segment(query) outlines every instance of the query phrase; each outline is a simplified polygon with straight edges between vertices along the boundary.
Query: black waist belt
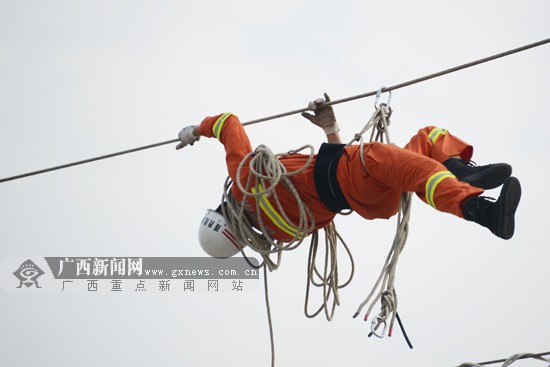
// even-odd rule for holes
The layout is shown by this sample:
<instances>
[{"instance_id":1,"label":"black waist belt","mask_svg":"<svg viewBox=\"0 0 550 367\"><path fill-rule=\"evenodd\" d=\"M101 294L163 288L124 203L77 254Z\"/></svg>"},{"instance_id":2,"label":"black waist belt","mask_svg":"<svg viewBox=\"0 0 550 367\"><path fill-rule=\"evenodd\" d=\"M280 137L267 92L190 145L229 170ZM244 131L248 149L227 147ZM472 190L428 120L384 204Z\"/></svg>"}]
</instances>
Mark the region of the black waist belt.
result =
<instances>
[{"instance_id":1,"label":"black waist belt","mask_svg":"<svg viewBox=\"0 0 550 367\"><path fill-rule=\"evenodd\" d=\"M334 144L322 143L314 165L314 179L316 190L322 201L332 212L339 212L345 209L351 209L343 194L336 177L337 166L340 158L345 151L344 144Z\"/></svg>"}]
</instances>

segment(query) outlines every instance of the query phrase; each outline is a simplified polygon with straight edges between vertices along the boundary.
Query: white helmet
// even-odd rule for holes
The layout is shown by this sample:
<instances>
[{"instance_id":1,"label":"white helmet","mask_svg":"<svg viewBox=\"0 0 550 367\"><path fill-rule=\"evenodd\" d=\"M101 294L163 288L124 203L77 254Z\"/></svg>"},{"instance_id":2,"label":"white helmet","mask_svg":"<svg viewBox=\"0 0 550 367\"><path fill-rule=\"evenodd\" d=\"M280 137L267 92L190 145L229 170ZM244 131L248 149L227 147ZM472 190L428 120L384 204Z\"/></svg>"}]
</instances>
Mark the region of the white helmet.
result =
<instances>
[{"instance_id":1,"label":"white helmet","mask_svg":"<svg viewBox=\"0 0 550 367\"><path fill-rule=\"evenodd\" d=\"M203 250L210 256L218 258L225 258L230 257L239 252L241 248L238 244L235 237L231 232L223 216L218 212L209 208L199 226L198 238L199 236L199 242Z\"/></svg>"}]
</instances>

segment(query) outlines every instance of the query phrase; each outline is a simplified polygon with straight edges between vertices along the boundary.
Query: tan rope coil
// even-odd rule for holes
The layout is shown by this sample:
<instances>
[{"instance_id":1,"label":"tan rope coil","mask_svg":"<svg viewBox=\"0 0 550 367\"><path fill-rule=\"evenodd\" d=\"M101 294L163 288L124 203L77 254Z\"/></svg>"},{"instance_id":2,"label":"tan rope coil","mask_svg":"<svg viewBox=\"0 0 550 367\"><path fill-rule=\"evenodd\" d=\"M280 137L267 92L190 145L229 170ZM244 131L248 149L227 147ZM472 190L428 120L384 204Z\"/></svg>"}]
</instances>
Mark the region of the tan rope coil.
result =
<instances>
[{"instance_id":1,"label":"tan rope coil","mask_svg":"<svg viewBox=\"0 0 550 367\"><path fill-rule=\"evenodd\" d=\"M287 154L295 154L305 149L310 149L309 157L304 166L294 172L288 172L278 158L284 154L274 154L266 145L260 145L255 150L244 157L237 170L237 181L233 183L229 176L226 180L224 190L223 201L228 204L222 206L222 212L239 244L246 245L263 257L264 261L271 271L277 269L280 265L282 252L294 249L301 243L307 234L312 232L315 226L315 222L310 210L300 197L295 187L289 178L303 171L311 164L314 158L314 148L309 144ZM278 212L287 223L295 229L295 234L291 240L286 243L272 239L260 215L256 216L259 228L255 229L245 214L245 208L249 197L255 198L256 213L261 213L260 198L269 198L276 208ZM299 208L299 220L296 224L289 219L277 195L276 188L280 183L291 193ZM236 184L244 198L239 202L232 196L231 187ZM245 164L249 165L249 172L245 185L240 181L241 173ZM277 254L277 261L271 259L271 254Z\"/></svg>"},{"instance_id":2,"label":"tan rope coil","mask_svg":"<svg viewBox=\"0 0 550 367\"><path fill-rule=\"evenodd\" d=\"M332 222L324 228L325 238L325 254L324 259L323 274L320 273L316 265L316 259L319 246L319 238L317 230L312 235L308 259L308 267L306 291L304 310L306 317L311 318L315 317L323 310L328 321L332 320L334 315L336 306L340 304L338 290L345 287L350 284L354 274L354 261L350 249L337 231L334 222ZM350 263L350 274L347 280L343 284L339 284L338 271L337 245L339 240L341 242L348 256ZM323 288L323 301L317 310L312 313L308 311L310 292L310 285ZM332 295L332 304L330 300Z\"/></svg>"}]
</instances>

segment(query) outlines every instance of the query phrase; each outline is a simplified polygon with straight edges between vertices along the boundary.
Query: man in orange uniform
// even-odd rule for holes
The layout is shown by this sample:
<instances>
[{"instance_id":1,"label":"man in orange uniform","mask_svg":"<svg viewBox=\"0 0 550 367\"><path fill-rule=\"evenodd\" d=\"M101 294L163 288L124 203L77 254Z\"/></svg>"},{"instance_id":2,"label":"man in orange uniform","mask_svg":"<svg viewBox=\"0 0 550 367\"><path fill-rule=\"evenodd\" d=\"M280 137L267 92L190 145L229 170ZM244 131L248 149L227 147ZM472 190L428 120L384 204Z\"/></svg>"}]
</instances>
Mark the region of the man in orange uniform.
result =
<instances>
[{"instance_id":1,"label":"man in orange uniform","mask_svg":"<svg viewBox=\"0 0 550 367\"><path fill-rule=\"evenodd\" d=\"M388 218L397 213L402 192L414 192L424 201L436 209L477 223L487 228L498 237L508 239L514 235L514 217L521 195L520 181L511 176L511 167L504 163L475 167L469 164L473 151L473 147L451 134L447 130L431 126L421 129L404 148L376 142L365 143L363 147L364 165L361 159L359 145L340 145L339 129L331 106L323 106L324 100L315 100L315 114L302 114L326 132L328 143L324 143L312 164L299 174L290 177L302 200L311 211L315 221L315 229L324 228L341 210L350 209L367 219ZM205 118L198 126L188 126L179 133L180 143L176 149L192 144L202 136L218 139L225 147L228 172L234 183L238 179L245 183L249 173L248 164L243 166L240 179L236 177L239 164L252 149L248 136L236 115L229 113ZM248 209L247 216L253 224L258 222L253 218L259 214L268 228L270 237L282 241L288 241L296 234L295 223L299 222L298 204L290 193L282 184L276 190L289 221L285 221L265 196L260 214ZM294 154L279 158L290 173L303 167L309 156L301 154ZM484 191L502 185L500 196L496 202L479 195ZM232 193L238 201L244 197L239 189L233 184ZM252 202L249 208L257 208Z\"/></svg>"}]
</instances>

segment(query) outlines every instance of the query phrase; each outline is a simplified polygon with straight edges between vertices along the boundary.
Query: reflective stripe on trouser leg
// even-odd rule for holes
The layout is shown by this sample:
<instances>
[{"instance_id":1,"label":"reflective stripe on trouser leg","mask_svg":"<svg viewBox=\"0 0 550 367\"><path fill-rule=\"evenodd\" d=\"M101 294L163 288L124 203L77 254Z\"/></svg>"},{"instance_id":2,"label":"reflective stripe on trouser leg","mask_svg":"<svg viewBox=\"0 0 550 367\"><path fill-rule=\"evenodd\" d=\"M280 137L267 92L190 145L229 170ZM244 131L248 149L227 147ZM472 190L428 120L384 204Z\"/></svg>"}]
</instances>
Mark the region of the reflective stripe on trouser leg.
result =
<instances>
[{"instance_id":1,"label":"reflective stripe on trouser leg","mask_svg":"<svg viewBox=\"0 0 550 367\"><path fill-rule=\"evenodd\" d=\"M215 137L219 140L223 126L225 122L232 114L233 113L225 113L217 119L213 126L212 130Z\"/></svg>"},{"instance_id":2,"label":"reflective stripe on trouser leg","mask_svg":"<svg viewBox=\"0 0 550 367\"><path fill-rule=\"evenodd\" d=\"M439 171L428 178L425 188L426 194L426 201L431 207L437 208L434 199L436 189L440 182L447 178L457 178L449 171Z\"/></svg>"},{"instance_id":3,"label":"reflective stripe on trouser leg","mask_svg":"<svg viewBox=\"0 0 550 367\"><path fill-rule=\"evenodd\" d=\"M442 128L435 128L429 133L428 137L431 143L434 144L440 136L446 134L447 132L447 130Z\"/></svg>"},{"instance_id":4,"label":"reflective stripe on trouser leg","mask_svg":"<svg viewBox=\"0 0 550 367\"><path fill-rule=\"evenodd\" d=\"M265 195L262 195L258 197L260 207L265 215L269 218L271 222L277 226L282 231L293 237L300 238L304 237L304 234L297 231L297 229L288 224L280 214L276 210L269 201ZM264 191L262 186L258 184L259 192L263 192ZM256 190L253 186L251 189L252 193L256 193Z\"/></svg>"}]
</instances>

